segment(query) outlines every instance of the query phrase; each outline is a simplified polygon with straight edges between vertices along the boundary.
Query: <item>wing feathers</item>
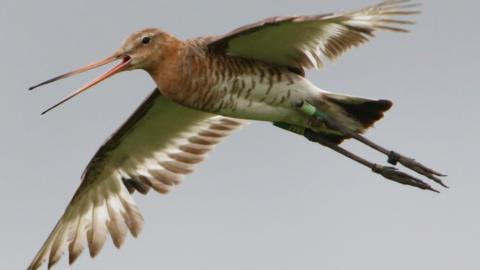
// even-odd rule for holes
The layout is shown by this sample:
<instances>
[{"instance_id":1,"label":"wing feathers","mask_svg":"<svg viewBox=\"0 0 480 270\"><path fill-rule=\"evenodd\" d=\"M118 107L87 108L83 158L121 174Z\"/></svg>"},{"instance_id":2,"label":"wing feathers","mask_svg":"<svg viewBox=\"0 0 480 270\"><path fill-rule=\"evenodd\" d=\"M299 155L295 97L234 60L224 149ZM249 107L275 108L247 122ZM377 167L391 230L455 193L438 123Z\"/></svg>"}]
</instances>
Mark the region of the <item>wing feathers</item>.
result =
<instances>
[{"instance_id":1,"label":"wing feathers","mask_svg":"<svg viewBox=\"0 0 480 270\"><path fill-rule=\"evenodd\" d=\"M126 238L128 229L120 213L120 202L117 196L112 196L108 201L107 205L107 209L110 219L107 224L108 231L110 232L112 240L116 248L120 248L124 242Z\"/></svg>"},{"instance_id":2,"label":"wing feathers","mask_svg":"<svg viewBox=\"0 0 480 270\"><path fill-rule=\"evenodd\" d=\"M135 204L131 199L129 195L123 195L125 196L119 196L120 201L124 211L121 212L126 225L128 228L130 232L134 237L138 237L142 230L144 221L142 216L138 208Z\"/></svg>"},{"instance_id":3,"label":"wing feathers","mask_svg":"<svg viewBox=\"0 0 480 270\"><path fill-rule=\"evenodd\" d=\"M209 137L198 135L189 138L189 142L202 145L214 145L221 141L213 137Z\"/></svg>"},{"instance_id":4,"label":"wing feathers","mask_svg":"<svg viewBox=\"0 0 480 270\"><path fill-rule=\"evenodd\" d=\"M140 177L132 177L129 179L122 178L122 180L125 184L130 193L133 193L135 190L144 195L145 195L149 192L150 188L149 184L144 178Z\"/></svg>"},{"instance_id":5,"label":"wing feathers","mask_svg":"<svg viewBox=\"0 0 480 270\"><path fill-rule=\"evenodd\" d=\"M164 194L168 193L170 187L167 185L156 179L152 176L148 177L145 178L148 180L149 184L153 189L159 193Z\"/></svg>"},{"instance_id":6,"label":"wing feathers","mask_svg":"<svg viewBox=\"0 0 480 270\"><path fill-rule=\"evenodd\" d=\"M186 143L188 144L180 145L179 149L183 151L178 153L169 154L169 157L182 162L189 163L193 164L201 162L203 160L203 156L202 155L206 153L211 150L212 150L212 146L207 146L194 143Z\"/></svg>"},{"instance_id":7,"label":"wing feathers","mask_svg":"<svg viewBox=\"0 0 480 270\"><path fill-rule=\"evenodd\" d=\"M69 247L69 264L73 264L83 251L84 249L84 242L86 242L86 232L87 220L82 216L80 215L77 217L76 226L74 222L74 237L72 241L70 242Z\"/></svg>"},{"instance_id":8,"label":"wing feathers","mask_svg":"<svg viewBox=\"0 0 480 270\"><path fill-rule=\"evenodd\" d=\"M333 61L352 47L357 47L370 39L375 31L380 30L399 32L409 32L401 26L413 24L411 21L394 18L398 16L405 16L414 15L420 13L415 9L419 4L411 4L409 0L401 1L387 1L354 12L308 16L284 17L272 17L259 22L242 27L222 36L212 39L207 47L212 51L249 58L283 66L296 70L323 67L326 61Z\"/></svg>"},{"instance_id":9,"label":"wing feathers","mask_svg":"<svg viewBox=\"0 0 480 270\"><path fill-rule=\"evenodd\" d=\"M145 195L151 188L160 193L167 193L171 187L180 183L183 176L192 172L195 164L201 162L209 151L226 136L242 125L243 121L230 119L196 111L175 104L160 96L158 90L154 92L119 130L104 144L93 158L83 175L83 180L62 217L28 268L32 270L39 268L44 261L48 260L48 266L51 267L59 261L65 249L69 251L69 264L75 262L87 245L92 258L98 255L105 243L108 233L111 237L114 245L118 248L124 243L128 230L136 238L141 232L144 220L130 193L137 191Z\"/></svg>"},{"instance_id":10,"label":"wing feathers","mask_svg":"<svg viewBox=\"0 0 480 270\"><path fill-rule=\"evenodd\" d=\"M65 242L64 240L66 236L65 232L66 228L67 227L63 224L58 224L60 225L58 228L59 233L55 235L51 249L49 259L49 263L48 268L52 268L50 267L54 265L61 259L62 253L63 246Z\"/></svg>"},{"instance_id":11,"label":"wing feathers","mask_svg":"<svg viewBox=\"0 0 480 270\"><path fill-rule=\"evenodd\" d=\"M160 165L167 170L177 174L189 174L193 172L193 166L189 164L181 162L175 161L163 161L158 164Z\"/></svg>"},{"instance_id":12,"label":"wing feathers","mask_svg":"<svg viewBox=\"0 0 480 270\"><path fill-rule=\"evenodd\" d=\"M87 236L90 255L93 259L96 256L103 246L106 240L107 228L106 226L107 222L108 212L106 206L105 197L99 192L94 195L93 209L91 216L91 226L89 229Z\"/></svg>"}]
</instances>

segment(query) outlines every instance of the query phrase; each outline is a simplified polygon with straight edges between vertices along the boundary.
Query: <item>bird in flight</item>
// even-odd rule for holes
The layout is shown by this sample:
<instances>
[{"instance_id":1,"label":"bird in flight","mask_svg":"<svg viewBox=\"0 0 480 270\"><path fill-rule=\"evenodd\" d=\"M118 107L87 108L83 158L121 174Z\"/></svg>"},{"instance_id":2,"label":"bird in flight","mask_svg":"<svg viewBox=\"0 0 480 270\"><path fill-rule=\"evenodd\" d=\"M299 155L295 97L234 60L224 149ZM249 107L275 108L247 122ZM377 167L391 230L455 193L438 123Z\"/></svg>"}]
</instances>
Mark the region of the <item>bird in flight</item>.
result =
<instances>
[{"instance_id":1,"label":"bird in flight","mask_svg":"<svg viewBox=\"0 0 480 270\"><path fill-rule=\"evenodd\" d=\"M102 60L38 84L30 89L65 78L117 61L117 65L43 113L45 113L104 80L122 71L142 69L148 72L157 87L129 118L100 148L87 166L82 176L82 181L59 221L27 269L37 269L47 260L49 268L58 262L67 249L71 265L87 246L91 257L95 257L103 247L109 233L116 248L123 244L128 232L137 237L141 231L144 220L131 196L136 191L144 195L152 189L162 194L181 182L183 176L192 172L195 164L200 163L217 143L250 120L271 122L277 127L296 133L333 150L371 169L375 173L393 181L427 190L436 191L431 185L394 167L372 163L340 146L345 139L354 139L386 155L390 164L399 164L446 187L440 179L443 175L407 157L373 142L362 135L369 128L392 106L393 102L331 93L321 89L305 78L305 70L320 68L328 61L334 60L351 48L359 46L371 39L376 31L408 32L403 28L413 22L397 17L417 14L416 5L407 0L389 0L353 12L331 13L322 15L274 17L241 27L225 35L201 37L183 41L162 30L150 28L133 33L118 51Z\"/></svg>"}]
</instances>

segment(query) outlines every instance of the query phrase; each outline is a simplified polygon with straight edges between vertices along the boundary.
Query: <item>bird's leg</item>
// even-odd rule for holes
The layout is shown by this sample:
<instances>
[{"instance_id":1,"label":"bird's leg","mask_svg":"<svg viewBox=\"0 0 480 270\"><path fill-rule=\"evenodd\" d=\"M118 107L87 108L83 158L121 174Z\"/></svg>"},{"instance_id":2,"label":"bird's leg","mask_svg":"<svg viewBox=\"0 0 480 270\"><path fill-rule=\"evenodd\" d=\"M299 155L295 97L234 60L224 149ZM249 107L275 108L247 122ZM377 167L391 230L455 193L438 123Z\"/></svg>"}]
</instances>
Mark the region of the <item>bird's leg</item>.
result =
<instances>
[{"instance_id":1,"label":"bird's leg","mask_svg":"<svg viewBox=\"0 0 480 270\"><path fill-rule=\"evenodd\" d=\"M402 155L394 151L389 150L377 144L363 136L355 132L350 129L326 114L317 110L314 106L303 101L299 101L297 105L298 109L304 113L314 118L314 122L318 122L323 123L330 128L339 131L342 135L353 138L378 151L388 156L388 162L393 165L399 163L408 168L418 173L431 179L444 187L449 188L437 177L446 176L425 166L411 158Z\"/></svg>"},{"instance_id":2,"label":"bird's leg","mask_svg":"<svg viewBox=\"0 0 480 270\"><path fill-rule=\"evenodd\" d=\"M309 129L306 129L304 135L308 139L312 141L316 142L333 150L371 169L373 172L381 175L385 178L401 184L412 186L425 190L430 190L438 193L438 191L434 189L428 184L421 180L401 171L394 167L389 166L385 166L373 163L343 148L338 145L333 143L322 137L322 135L315 132Z\"/></svg>"},{"instance_id":3,"label":"bird's leg","mask_svg":"<svg viewBox=\"0 0 480 270\"><path fill-rule=\"evenodd\" d=\"M316 142L337 152L371 169L373 172L381 175L385 178L401 184L412 186L425 190L430 190L435 192L439 192L434 189L428 184L419 179L411 176L393 167L379 165L371 162L333 143L326 139L320 134L314 132L313 130L284 123L274 123L274 125L278 127L303 136L311 141Z\"/></svg>"}]
</instances>

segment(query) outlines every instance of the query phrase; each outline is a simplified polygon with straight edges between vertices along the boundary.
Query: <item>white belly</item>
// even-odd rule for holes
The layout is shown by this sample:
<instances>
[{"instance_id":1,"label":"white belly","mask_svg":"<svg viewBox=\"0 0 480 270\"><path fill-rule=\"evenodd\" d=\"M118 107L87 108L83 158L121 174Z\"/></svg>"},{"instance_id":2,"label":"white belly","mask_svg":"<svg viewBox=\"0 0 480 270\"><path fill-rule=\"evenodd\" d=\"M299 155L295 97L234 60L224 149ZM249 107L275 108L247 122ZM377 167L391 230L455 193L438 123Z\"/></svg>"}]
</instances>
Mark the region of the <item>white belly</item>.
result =
<instances>
[{"instance_id":1,"label":"white belly","mask_svg":"<svg viewBox=\"0 0 480 270\"><path fill-rule=\"evenodd\" d=\"M216 101L224 106L218 106L219 110L213 110L215 113L227 116L246 119L276 122L284 122L304 126L308 119L302 114L295 109L295 103L300 100L306 100L311 102L319 97L323 91L304 78L299 76L293 78L276 81L265 79L261 81L259 77L241 75L231 80L222 82L217 85L214 90L222 93L220 100Z\"/></svg>"}]
</instances>

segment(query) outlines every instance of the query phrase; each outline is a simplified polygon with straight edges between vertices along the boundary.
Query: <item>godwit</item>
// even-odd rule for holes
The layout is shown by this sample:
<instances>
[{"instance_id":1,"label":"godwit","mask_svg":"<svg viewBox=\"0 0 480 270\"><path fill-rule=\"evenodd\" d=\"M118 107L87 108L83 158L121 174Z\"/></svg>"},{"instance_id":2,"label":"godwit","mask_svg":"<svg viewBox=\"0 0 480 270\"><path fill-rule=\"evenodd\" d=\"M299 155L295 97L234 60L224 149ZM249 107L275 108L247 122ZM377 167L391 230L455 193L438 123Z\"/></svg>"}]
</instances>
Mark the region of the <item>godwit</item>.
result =
<instances>
[{"instance_id":1,"label":"godwit","mask_svg":"<svg viewBox=\"0 0 480 270\"><path fill-rule=\"evenodd\" d=\"M390 164L400 163L406 167L443 185L438 177L442 175L409 158L380 146L360 135L379 120L392 105L390 101L369 99L336 94L321 90L306 79L304 69L322 67L327 60L333 60L349 49L368 41L376 30L406 32L401 26L412 22L394 18L395 16L416 14L415 5L406 0L390 0L354 12L309 16L275 17L242 27L223 36L198 38L182 41L159 29L145 29L131 35L120 49L105 59L46 81L30 89L119 60L120 64L83 87L44 113L117 73L128 70L143 69L149 73L157 87L118 131L103 144L88 165L82 177L82 182L58 223L27 269L37 269L47 259L49 268L59 261L64 250L68 248L70 264L78 258L87 242L91 257L98 255L109 233L116 248L122 245L129 230L134 237L140 233L143 223L143 219L130 194L136 191L145 194L152 188L161 193L167 193L169 188L179 183L183 175L192 173L194 164L202 161L215 144L241 126L245 119L272 122L277 126L302 135L360 163L388 179L404 184L435 191L429 184L394 168L372 163L338 146L346 139L353 138L385 154Z\"/></svg>"}]
</instances>

